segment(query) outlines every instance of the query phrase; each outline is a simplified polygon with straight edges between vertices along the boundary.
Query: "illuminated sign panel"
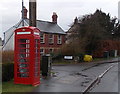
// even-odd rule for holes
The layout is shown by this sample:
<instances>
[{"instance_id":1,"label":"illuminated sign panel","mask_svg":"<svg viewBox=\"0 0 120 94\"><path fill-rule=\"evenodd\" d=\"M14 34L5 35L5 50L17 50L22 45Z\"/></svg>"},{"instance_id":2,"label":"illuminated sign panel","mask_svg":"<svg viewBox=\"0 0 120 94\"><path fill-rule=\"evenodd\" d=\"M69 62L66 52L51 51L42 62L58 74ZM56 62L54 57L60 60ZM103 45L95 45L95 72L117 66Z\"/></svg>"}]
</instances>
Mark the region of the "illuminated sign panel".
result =
<instances>
[{"instance_id":1,"label":"illuminated sign panel","mask_svg":"<svg viewBox=\"0 0 120 94\"><path fill-rule=\"evenodd\" d=\"M31 34L31 32L17 32L17 34Z\"/></svg>"}]
</instances>

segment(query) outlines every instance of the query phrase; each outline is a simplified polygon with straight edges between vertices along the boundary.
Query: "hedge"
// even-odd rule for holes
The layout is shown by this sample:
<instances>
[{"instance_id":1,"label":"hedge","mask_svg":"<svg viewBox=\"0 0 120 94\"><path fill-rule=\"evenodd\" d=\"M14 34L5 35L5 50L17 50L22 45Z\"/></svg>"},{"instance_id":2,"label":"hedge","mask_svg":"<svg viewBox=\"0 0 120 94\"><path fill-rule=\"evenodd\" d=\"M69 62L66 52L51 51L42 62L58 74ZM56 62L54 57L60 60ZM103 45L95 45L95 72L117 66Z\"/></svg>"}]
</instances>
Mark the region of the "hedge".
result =
<instances>
[{"instance_id":1,"label":"hedge","mask_svg":"<svg viewBox=\"0 0 120 94\"><path fill-rule=\"evenodd\" d=\"M3 82L7 81L11 81L9 80L13 79L14 75L14 63L3 63L2 66L2 80Z\"/></svg>"},{"instance_id":2,"label":"hedge","mask_svg":"<svg viewBox=\"0 0 120 94\"><path fill-rule=\"evenodd\" d=\"M2 63L9 63L14 62L14 51L9 50L7 51L2 51Z\"/></svg>"}]
</instances>

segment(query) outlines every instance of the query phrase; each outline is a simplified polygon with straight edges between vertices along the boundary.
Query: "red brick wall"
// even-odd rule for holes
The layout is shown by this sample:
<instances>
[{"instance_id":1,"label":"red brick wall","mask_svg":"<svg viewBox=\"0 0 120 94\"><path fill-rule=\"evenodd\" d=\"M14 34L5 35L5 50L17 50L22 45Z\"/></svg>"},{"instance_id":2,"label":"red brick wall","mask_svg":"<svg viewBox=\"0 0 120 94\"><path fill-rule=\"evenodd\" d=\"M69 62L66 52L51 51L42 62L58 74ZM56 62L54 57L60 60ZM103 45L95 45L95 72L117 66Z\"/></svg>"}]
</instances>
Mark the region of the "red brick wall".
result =
<instances>
[{"instance_id":1,"label":"red brick wall","mask_svg":"<svg viewBox=\"0 0 120 94\"><path fill-rule=\"evenodd\" d=\"M53 44L49 44L49 34L45 33L45 43L41 43L41 48L45 49L45 54L49 53L49 49L52 49L50 48L54 49L54 53L55 52L59 51L57 50L61 48L60 47L65 43L65 35L61 35L62 37L62 44L57 44L57 40L59 40L57 38L58 34L53 34L54 36L54 43Z\"/></svg>"}]
</instances>

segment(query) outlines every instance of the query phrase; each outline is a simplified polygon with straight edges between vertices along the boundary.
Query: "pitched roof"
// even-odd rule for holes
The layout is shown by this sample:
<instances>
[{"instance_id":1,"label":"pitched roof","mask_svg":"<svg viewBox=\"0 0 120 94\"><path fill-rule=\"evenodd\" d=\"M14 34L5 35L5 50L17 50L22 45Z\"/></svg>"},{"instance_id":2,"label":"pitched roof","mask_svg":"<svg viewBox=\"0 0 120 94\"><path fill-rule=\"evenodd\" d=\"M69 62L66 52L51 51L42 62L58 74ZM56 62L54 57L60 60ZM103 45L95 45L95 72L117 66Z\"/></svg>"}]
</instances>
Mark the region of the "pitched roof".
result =
<instances>
[{"instance_id":1,"label":"pitched roof","mask_svg":"<svg viewBox=\"0 0 120 94\"><path fill-rule=\"evenodd\" d=\"M37 28L39 28L41 32L49 33L60 34L66 34L61 27L57 24L51 22L39 20L37 20ZM25 19L25 20L29 25L29 19Z\"/></svg>"},{"instance_id":2,"label":"pitched roof","mask_svg":"<svg viewBox=\"0 0 120 94\"><path fill-rule=\"evenodd\" d=\"M66 34L60 26L54 23L46 21L37 20L37 28L39 28L41 32L49 33L58 34L64 34L65 35ZM18 28L23 27L22 24L23 21L21 19L19 22L10 28L6 31L3 33L7 33L7 38L6 36L5 42L2 48L3 50L4 48L11 38L13 38L14 32L14 30ZM29 19L24 19L24 26L29 26Z\"/></svg>"}]
</instances>

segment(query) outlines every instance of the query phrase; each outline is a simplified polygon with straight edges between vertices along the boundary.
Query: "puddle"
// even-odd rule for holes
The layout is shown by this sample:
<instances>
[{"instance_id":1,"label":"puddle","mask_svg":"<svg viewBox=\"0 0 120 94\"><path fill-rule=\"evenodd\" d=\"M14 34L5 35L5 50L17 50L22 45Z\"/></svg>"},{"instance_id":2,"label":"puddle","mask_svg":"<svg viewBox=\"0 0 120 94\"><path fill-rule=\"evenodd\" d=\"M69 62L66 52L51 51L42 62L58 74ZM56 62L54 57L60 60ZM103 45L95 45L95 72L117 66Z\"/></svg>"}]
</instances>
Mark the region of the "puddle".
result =
<instances>
[{"instance_id":1,"label":"puddle","mask_svg":"<svg viewBox=\"0 0 120 94\"><path fill-rule=\"evenodd\" d=\"M57 75L55 74L53 74L52 77L57 77Z\"/></svg>"},{"instance_id":2,"label":"puddle","mask_svg":"<svg viewBox=\"0 0 120 94\"><path fill-rule=\"evenodd\" d=\"M82 70L83 71L85 71L94 67L97 67L102 64L95 64L95 65L88 67Z\"/></svg>"},{"instance_id":3,"label":"puddle","mask_svg":"<svg viewBox=\"0 0 120 94\"><path fill-rule=\"evenodd\" d=\"M51 77L58 77L59 73L57 72L51 72Z\"/></svg>"},{"instance_id":4,"label":"puddle","mask_svg":"<svg viewBox=\"0 0 120 94\"><path fill-rule=\"evenodd\" d=\"M86 87L86 85L82 84L81 85L82 87Z\"/></svg>"},{"instance_id":5,"label":"puddle","mask_svg":"<svg viewBox=\"0 0 120 94\"><path fill-rule=\"evenodd\" d=\"M89 81L85 81L81 83L82 88L83 87L86 87L87 85L90 81L88 80Z\"/></svg>"},{"instance_id":6,"label":"puddle","mask_svg":"<svg viewBox=\"0 0 120 94\"><path fill-rule=\"evenodd\" d=\"M72 76L66 76L64 77L63 77L57 80L57 82L67 84L71 84L80 79L80 77Z\"/></svg>"},{"instance_id":7,"label":"puddle","mask_svg":"<svg viewBox=\"0 0 120 94\"><path fill-rule=\"evenodd\" d=\"M88 76L84 74L79 72L76 72L69 75L74 76L76 75L79 76L88 77Z\"/></svg>"},{"instance_id":8,"label":"puddle","mask_svg":"<svg viewBox=\"0 0 120 94\"><path fill-rule=\"evenodd\" d=\"M93 80L90 78L85 78L85 81L81 82L81 86L84 87L85 87Z\"/></svg>"},{"instance_id":9,"label":"puddle","mask_svg":"<svg viewBox=\"0 0 120 94\"><path fill-rule=\"evenodd\" d=\"M85 84L83 83L89 83L91 81L85 81L81 83Z\"/></svg>"},{"instance_id":10,"label":"puddle","mask_svg":"<svg viewBox=\"0 0 120 94\"><path fill-rule=\"evenodd\" d=\"M89 78L85 78L85 80L90 80L91 81L93 79Z\"/></svg>"}]
</instances>

